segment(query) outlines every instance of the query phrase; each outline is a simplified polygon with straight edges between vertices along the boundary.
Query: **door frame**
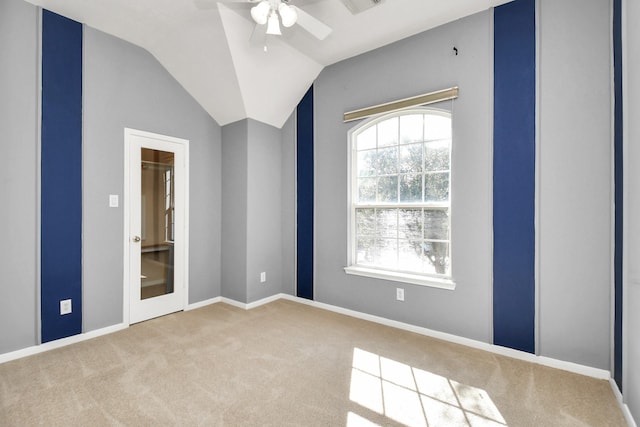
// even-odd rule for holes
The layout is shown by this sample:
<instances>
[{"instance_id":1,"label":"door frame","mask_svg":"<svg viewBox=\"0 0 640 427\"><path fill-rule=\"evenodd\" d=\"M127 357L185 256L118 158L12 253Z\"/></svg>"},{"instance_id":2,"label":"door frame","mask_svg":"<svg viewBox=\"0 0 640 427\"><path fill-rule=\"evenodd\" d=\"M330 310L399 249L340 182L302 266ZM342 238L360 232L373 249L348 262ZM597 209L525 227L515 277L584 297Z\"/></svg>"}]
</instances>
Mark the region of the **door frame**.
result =
<instances>
[{"instance_id":1,"label":"door frame","mask_svg":"<svg viewBox=\"0 0 640 427\"><path fill-rule=\"evenodd\" d=\"M184 149L184 231L183 270L183 295L182 310L186 309L189 303L189 205L189 140L130 128L124 128L124 185L122 202L123 206L124 232L123 236L124 256L123 281L123 323L130 326L130 308L131 304L130 297L131 286L130 261L131 252L130 245L131 236L130 231L130 205L129 201L130 193L130 179L131 162L130 158L131 138L136 137L149 138L182 145Z\"/></svg>"}]
</instances>

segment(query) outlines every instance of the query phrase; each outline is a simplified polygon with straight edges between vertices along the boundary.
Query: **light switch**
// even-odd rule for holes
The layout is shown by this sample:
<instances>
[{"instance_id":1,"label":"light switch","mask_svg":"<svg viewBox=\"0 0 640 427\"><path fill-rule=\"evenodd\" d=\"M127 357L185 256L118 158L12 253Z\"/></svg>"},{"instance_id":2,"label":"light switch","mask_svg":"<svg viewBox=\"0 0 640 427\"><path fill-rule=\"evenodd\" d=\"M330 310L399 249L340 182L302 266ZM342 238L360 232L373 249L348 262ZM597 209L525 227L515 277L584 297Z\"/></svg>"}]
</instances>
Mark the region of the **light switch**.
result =
<instances>
[{"instance_id":1,"label":"light switch","mask_svg":"<svg viewBox=\"0 0 640 427\"><path fill-rule=\"evenodd\" d=\"M119 199L118 195L109 195L109 207L118 207L119 205Z\"/></svg>"}]
</instances>

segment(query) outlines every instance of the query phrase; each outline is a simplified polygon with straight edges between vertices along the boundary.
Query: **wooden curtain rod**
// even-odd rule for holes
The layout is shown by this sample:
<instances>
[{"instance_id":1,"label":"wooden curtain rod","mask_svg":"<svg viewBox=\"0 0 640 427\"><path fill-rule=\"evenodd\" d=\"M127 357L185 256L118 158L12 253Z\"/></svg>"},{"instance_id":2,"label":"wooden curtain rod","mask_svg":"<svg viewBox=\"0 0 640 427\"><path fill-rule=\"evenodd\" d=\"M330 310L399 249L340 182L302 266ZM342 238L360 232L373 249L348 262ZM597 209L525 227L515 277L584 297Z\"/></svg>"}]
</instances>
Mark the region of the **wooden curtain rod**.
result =
<instances>
[{"instance_id":1,"label":"wooden curtain rod","mask_svg":"<svg viewBox=\"0 0 640 427\"><path fill-rule=\"evenodd\" d=\"M432 104L438 102L458 98L458 86L453 87L412 97L386 103L373 106L344 113L344 123L366 118L380 114L418 106Z\"/></svg>"}]
</instances>

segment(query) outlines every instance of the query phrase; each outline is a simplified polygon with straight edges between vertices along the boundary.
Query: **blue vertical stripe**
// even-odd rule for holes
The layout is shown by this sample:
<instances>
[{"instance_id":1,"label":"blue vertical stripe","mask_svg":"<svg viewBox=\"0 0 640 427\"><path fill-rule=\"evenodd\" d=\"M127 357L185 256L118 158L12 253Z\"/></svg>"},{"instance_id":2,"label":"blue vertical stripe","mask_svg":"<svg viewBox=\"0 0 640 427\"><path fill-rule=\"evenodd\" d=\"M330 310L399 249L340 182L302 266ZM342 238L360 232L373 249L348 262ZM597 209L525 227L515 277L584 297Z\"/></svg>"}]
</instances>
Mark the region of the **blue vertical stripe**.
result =
<instances>
[{"instance_id":1,"label":"blue vertical stripe","mask_svg":"<svg viewBox=\"0 0 640 427\"><path fill-rule=\"evenodd\" d=\"M46 342L80 333L82 325L81 286L82 221L81 174L82 152L82 24L44 10L42 20L42 91L41 160L41 309L42 341ZM60 315L60 300L72 299L72 314Z\"/></svg>"},{"instance_id":2,"label":"blue vertical stripe","mask_svg":"<svg viewBox=\"0 0 640 427\"><path fill-rule=\"evenodd\" d=\"M494 243L494 272L493 301L494 343L500 345L532 353L535 352L535 128L536 84L535 0L517 0L494 9L494 175L493 179Z\"/></svg>"},{"instance_id":3,"label":"blue vertical stripe","mask_svg":"<svg viewBox=\"0 0 640 427\"><path fill-rule=\"evenodd\" d=\"M614 287L615 293L614 310L614 379L621 391L622 385L623 360L622 356L623 326L622 320L623 302L623 190L623 93L622 70L622 7L621 0L614 0L613 35L614 67L614 94L615 98L614 111L614 155L615 205L615 229L614 233L615 239L614 265L615 283Z\"/></svg>"},{"instance_id":4,"label":"blue vertical stripe","mask_svg":"<svg viewBox=\"0 0 640 427\"><path fill-rule=\"evenodd\" d=\"M314 299L313 287L314 233L314 113L313 86L311 86L297 107L297 144L297 252L297 296L312 300Z\"/></svg>"}]
</instances>

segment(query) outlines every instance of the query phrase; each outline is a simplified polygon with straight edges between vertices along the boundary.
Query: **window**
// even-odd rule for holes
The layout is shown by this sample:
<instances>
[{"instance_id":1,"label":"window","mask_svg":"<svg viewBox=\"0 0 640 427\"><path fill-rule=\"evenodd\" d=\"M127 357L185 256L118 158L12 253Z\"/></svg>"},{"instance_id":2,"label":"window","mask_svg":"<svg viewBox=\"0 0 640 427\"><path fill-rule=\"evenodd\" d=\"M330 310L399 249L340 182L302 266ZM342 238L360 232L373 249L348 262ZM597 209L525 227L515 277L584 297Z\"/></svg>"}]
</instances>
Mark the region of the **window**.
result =
<instances>
[{"instance_id":1,"label":"window","mask_svg":"<svg viewBox=\"0 0 640 427\"><path fill-rule=\"evenodd\" d=\"M431 109L421 109L397 112L365 123L351 132L350 235L350 266L345 269L346 273L452 288L450 251L451 149L452 134L450 113Z\"/></svg>"}]
</instances>

